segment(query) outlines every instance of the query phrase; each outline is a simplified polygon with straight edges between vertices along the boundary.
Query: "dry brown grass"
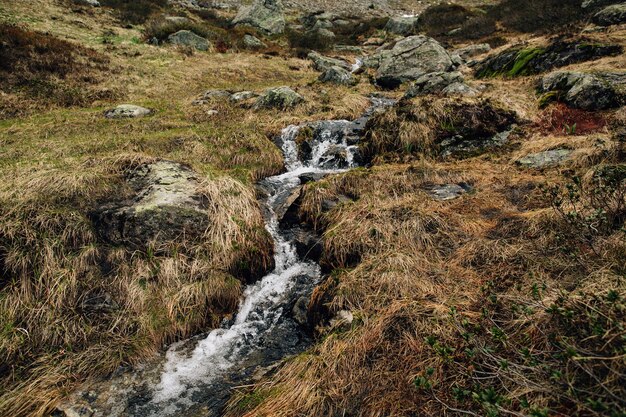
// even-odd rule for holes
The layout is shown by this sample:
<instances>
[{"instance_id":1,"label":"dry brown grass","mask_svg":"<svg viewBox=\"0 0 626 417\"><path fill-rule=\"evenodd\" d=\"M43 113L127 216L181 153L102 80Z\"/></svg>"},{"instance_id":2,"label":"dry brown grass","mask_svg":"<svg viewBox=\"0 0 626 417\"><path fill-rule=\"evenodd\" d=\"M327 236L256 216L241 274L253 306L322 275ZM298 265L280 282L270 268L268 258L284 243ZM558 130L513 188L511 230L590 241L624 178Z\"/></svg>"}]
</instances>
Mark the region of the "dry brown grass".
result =
<instances>
[{"instance_id":1,"label":"dry brown grass","mask_svg":"<svg viewBox=\"0 0 626 417\"><path fill-rule=\"evenodd\" d=\"M428 129L403 117L412 110L399 108L374 120L386 127L375 132L391 132L388 139L423 144L418 162L396 165L378 164L369 169L353 171L306 187L300 214L324 233L323 262L335 271L316 292L309 307L311 317L319 321L320 342L308 352L286 361L277 373L252 387L239 390L230 403L228 416L337 416L444 415L619 416L623 409L625 360L623 354L625 284L624 279L624 175L609 199L592 197L599 186L589 179L599 166L624 163L615 140L605 132L594 136L553 136L545 138L528 128L524 139L492 154L463 161L439 162L428 157ZM565 145L576 149L573 159L566 167L539 172L527 171L514 166L515 156ZM595 211L593 201L615 201L604 210L621 213L608 229L584 239L578 239L586 223L568 220L571 211L579 212L584 220ZM557 185L558 192L566 194L564 172L583 174L582 195L587 195L559 212L552 207L554 196L540 190L543 184ZM468 182L475 190L451 202L436 202L424 190L429 184ZM325 321L343 309L353 313L353 323ZM402 160L402 146L383 149L391 154L385 160ZM430 106L436 115L440 107Z\"/></svg>"}]
</instances>

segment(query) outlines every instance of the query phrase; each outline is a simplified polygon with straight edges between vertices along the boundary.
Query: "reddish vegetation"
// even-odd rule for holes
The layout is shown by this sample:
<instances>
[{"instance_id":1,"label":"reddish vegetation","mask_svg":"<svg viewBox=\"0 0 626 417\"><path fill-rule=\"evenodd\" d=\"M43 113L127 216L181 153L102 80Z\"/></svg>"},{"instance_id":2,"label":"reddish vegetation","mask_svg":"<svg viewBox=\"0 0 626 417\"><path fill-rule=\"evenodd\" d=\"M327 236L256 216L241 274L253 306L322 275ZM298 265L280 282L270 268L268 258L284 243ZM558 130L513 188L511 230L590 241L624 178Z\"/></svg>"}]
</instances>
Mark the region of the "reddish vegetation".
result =
<instances>
[{"instance_id":1,"label":"reddish vegetation","mask_svg":"<svg viewBox=\"0 0 626 417\"><path fill-rule=\"evenodd\" d=\"M543 133L556 133L587 134L597 132L603 130L607 125L606 117L603 113L586 111L578 109L573 109L562 103L557 103L546 108L540 116L537 125L538 129Z\"/></svg>"}]
</instances>

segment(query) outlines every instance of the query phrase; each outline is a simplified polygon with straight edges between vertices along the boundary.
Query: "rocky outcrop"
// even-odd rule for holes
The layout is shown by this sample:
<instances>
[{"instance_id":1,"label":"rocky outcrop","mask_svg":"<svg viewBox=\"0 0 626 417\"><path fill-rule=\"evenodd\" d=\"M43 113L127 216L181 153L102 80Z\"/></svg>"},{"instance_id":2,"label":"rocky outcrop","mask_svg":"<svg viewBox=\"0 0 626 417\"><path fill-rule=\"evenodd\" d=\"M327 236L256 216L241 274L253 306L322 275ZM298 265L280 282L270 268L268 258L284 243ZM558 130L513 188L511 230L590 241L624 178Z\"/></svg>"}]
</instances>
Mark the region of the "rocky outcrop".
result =
<instances>
[{"instance_id":1,"label":"rocky outcrop","mask_svg":"<svg viewBox=\"0 0 626 417\"><path fill-rule=\"evenodd\" d=\"M384 88L396 88L401 84L408 81L415 80L425 74L436 72L443 72L450 71L454 66L451 58L447 51L434 39L424 36L412 36L404 39L395 44L390 50L384 50L379 53L377 61L379 62L378 69L376 75L376 83Z\"/></svg>"},{"instance_id":2,"label":"rocky outcrop","mask_svg":"<svg viewBox=\"0 0 626 417\"><path fill-rule=\"evenodd\" d=\"M387 32L399 35L405 36L414 35L417 31L418 21L418 17L414 16L400 16L396 17L391 17L385 26L384 30Z\"/></svg>"},{"instance_id":3,"label":"rocky outcrop","mask_svg":"<svg viewBox=\"0 0 626 417\"><path fill-rule=\"evenodd\" d=\"M281 87L273 88L265 91L256 101L254 105L254 109L271 108L286 109L294 106L304 101L304 97L299 94L287 86L283 86Z\"/></svg>"},{"instance_id":4,"label":"rocky outcrop","mask_svg":"<svg viewBox=\"0 0 626 417\"><path fill-rule=\"evenodd\" d=\"M153 110L145 108L140 106L128 104L120 105L113 109L107 110L103 113L106 118L112 119L133 118L146 116L152 114Z\"/></svg>"},{"instance_id":5,"label":"rocky outcrop","mask_svg":"<svg viewBox=\"0 0 626 417\"><path fill-rule=\"evenodd\" d=\"M345 70L351 70L351 65L347 62L340 59L333 58L324 56L314 51L308 54L307 58L313 62L313 68L318 71L323 72L328 70L333 67L339 67Z\"/></svg>"},{"instance_id":6,"label":"rocky outcrop","mask_svg":"<svg viewBox=\"0 0 626 417\"><path fill-rule=\"evenodd\" d=\"M547 46L526 47L516 46L494 55L488 57L476 65L476 77L483 78L497 76L505 76L512 77L537 74L575 63L597 59L601 57L619 55L622 51L622 47L617 45L604 45L588 41L584 39L577 40L556 40Z\"/></svg>"},{"instance_id":7,"label":"rocky outcrop","mask_svg":"<svg viewBox=\"0 0 626 417\"><path fill-rule=\"evenodd\" d=\"M208 51L211 45L208 40L188 30L181 30L177 32L168 36L168 42L171 44L190 47L202 51Z\"/></svg>"},{"instance_id":8,"label":"rocky outcrop","mask_svg":"<svg viewBox=\"0 0 626 417\"><path fill-rule=\"evenodd\" d=\"M245 25L253 27L269 35L273 35L283 33L285 25L284 7L281 0L255 0L251 6L242 7L236 17L231 21L234 26Z\"/></svg>"},{"instance_id":9,"label":"rocky outcrop","mask_svg":"<svg viewBox=\"0 0 626 417\"><path fill-rule=\"evenodd\" d=\"M588 73L561 71L544 76L538 85L538 92L545 94L541 101L545 103L551 100L561 101L572 107L588 110L601 110L620 107L626 102L626 73Z\"/></svg>"},{"instance_id":10,"label":"rocky outcrop","mask_svg":"<svg viewBox=\"0 0 626 417\"><path fill-rule=\"evenodd\" d=\"M623 3L611 5L601 10L594 15L593 20L596 24L603 26L608 26L621 24L626 23L626 2Z\"/></svg>"},{"instance_id":11,"label":"rocky outcrop","mask_svg":"<svg viewBox=\"0 0 626 417\"><path fill-rule=\"evenodd\" d=\"M537 153L530 154L516 161L516 163L522 166L532 168L542 168L559 165L570 157L573 151L569 149L555 149Z\"/></svg>"},{"instance_id":12,"label":"rocky outcrop","mask_svg":"<svg viewBox=\"0 0 626 417\"><path fill-rule=\"evenodd\" d=\"M158 245L176 242L192 242L200 240L209 225L209 219L197 176L191 169L179 163L168 161L159 161L139 166L128 175L127 182L134 192L134 196L131 200L113 203L103 206L93 214L94 223L100 235L108 242L144 249L152 242Z\"/></svg>"},{"instance_id":13,"label":"rocky outcrop","mask_svg":"<svg viewBox=\"0 0 626 417\"><path fill-rule=\"evenodd\" d=\"M433 94L452 95L467 95L469 96L476 95L478 92L470 87L465 83L463 75L459 72L438 72L425 74L417 79L404 95L404 98L407 99L423 95Z\"/></svg>"},{"instance_id":14,"label":"rocky outcrop","mask_svg":"<svg viewBox=\"0 0 626 417\"><path fill-rule=\"evenodd\" d=\"M357 83L356 79L353 77L351 73L343 68L336 66L332 66L321 74L318 80L325 83L331 83L341 85L351 86Z\"/></svg>"}]
</instances>

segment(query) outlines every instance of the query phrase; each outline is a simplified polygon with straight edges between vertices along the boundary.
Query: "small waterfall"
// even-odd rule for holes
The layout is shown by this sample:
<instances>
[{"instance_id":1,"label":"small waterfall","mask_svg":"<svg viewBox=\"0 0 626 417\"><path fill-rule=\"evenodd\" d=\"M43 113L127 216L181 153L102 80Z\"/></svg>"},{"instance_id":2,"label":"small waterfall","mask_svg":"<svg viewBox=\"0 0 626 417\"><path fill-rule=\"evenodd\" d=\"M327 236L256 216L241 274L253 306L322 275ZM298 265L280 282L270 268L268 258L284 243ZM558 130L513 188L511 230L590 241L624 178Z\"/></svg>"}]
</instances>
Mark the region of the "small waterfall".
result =
<instances>
[{"instance_id":1,"label":"small waterfall","mask_svg":"<svg viewBox=\"0 0 626 417\"><path fill-rule=\"evenodd\" d=\"M255 284L246 288L236 315L231 321L203 336L176 343L169 348L162 365L137 371L125 378L136 382L113 381L108 389L107 405L93 416L138 416L142 417L187 416L195 415L216 416L227 400L231 386L248 382L252 373L260 367L267 366L287 356L302 352L311 342L294 317L293 308L298 300L307 299L321 279L321 271L319 265L298 255L293 231L289 225L281 224L289 199L301 185L301 176L320 178L328 174L343 172L358 165L359 151L357 144L366 122L375 109L392 104L391 100L372 98L372 106L364 116L354 121L338 120L324 121L285 127L277 141L285 157L285 173L262 180L259 185L267 194L263 202L266 213L266 228L274 240L275 250L275 269ZM314 133L302 143L298 144L298 135L305 126Z\"/></svg>"}]
</instances>

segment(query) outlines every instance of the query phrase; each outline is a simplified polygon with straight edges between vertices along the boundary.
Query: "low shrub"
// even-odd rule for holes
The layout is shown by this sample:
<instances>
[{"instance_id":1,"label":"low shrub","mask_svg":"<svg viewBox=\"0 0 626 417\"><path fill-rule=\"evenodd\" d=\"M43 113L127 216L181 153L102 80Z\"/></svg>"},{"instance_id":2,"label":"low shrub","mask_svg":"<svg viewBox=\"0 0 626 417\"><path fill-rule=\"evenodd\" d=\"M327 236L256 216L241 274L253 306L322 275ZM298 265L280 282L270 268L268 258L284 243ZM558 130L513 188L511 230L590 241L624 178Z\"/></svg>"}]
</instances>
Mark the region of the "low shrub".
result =
<instances>
[{"instance_id":1,"label":"low shrub","mask_svg":"<svg viewBox=\"0 0 626 417\"><path fill-rule=\"evenodd\" d=\"M573 109L562 103L558 103L548 107L542 112L537 123L537 128L543 133L561 134L561 133L582 135L597 132L606 128L607 124L606 118L602 113L585 111L578 109Z\"/></svg>"},{"instance_id":2,"label":"low shrub","mask_svg":"<svg viewBox=\"0 0 626 417\"><path fill-rule=\"evenodd\" d=\"M320 35L320 33L316 31L308 31L304 32L288 28L286 32L286 37L291 48L298 50L302 50L309 51L307 50L326 51L332 48L335 43L335 39Z\"/></svg>"},{"instance_id":3,"label":"low shrub","mask_svg":"<svg viewBox=\"0 0 626 417\"><path fill-rule=\"evenodd\" d=\"M501 22L505 28L520 32L528 33L541 31L548 32L553 32L565 25L584 20L584 14L581 8L581 0L502 0L500 3L490 8L488 13L490 17Z\"/></svg>"},{"instance_id":4,"label":"low shrub","mask_svg":"<svg viewBox=\"0 0 626 417\"><path fill-rule=\"evenodd\" d=\"M451 31L460 27L466 23L471 18L475 16L475 13L463 6L456 4L439 4L428 8L420 15L418 23L420 30L431 36L435 37L447 34Z\"/></svg>"},{"instance_id":5,"label":"low shrub","mask_svg":"<svg viewBox=\"0 0 626 417\"><path fill-rule=\"evenodd\" d=\"M102 0L101 5L115 9L117 17L124 23L135 24L142 24L148 20L153 15L161 11L168 4L167 0Z\"/></svg>"},{"instance_id":6,"label":"low shrub","mask_svg":"<svg viewBox=\"0 0 626 417\"><path fill-rule=\"evenodd\" d=\"M0 62L0 89L6 93L21 94L49 105L54 104L64 106L82 105L99 98L101 94L110 95L110 92L99 92L87 87L98 83L101 74L108 70L109 59L94 50L76 45L49 35L28 30L14 25L0 24ZM7 115L20 113L18 108L13 111L7 111Z\"/></svg>"}]
</instances>

